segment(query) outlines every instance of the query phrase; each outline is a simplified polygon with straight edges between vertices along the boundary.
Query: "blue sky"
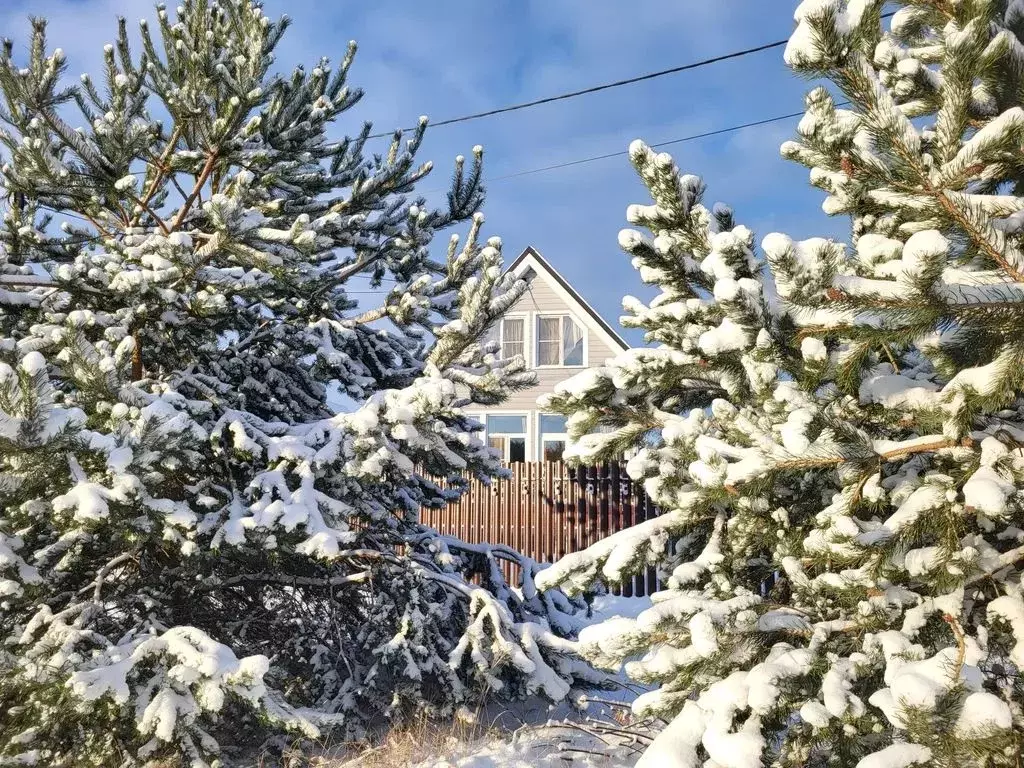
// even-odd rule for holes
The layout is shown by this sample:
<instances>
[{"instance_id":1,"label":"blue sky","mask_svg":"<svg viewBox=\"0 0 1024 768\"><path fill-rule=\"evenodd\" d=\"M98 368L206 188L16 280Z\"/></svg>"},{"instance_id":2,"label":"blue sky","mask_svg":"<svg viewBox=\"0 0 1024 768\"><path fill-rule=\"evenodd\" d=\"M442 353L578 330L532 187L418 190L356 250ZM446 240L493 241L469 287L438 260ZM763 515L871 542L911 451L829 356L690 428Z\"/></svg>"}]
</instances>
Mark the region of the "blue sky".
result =
<instances>
[{"instance_id":1,"label":"blue sky","mask_svg":"<svg viewBox=\"0 0 1024 768\"><path fill-rule=\"evenodd\" d=\"M379 131L412 124L421 113L439 120L665 68L788 37L795 0L633 0L496 0L486 3L463 0L346 2L342 0L265 0L268 15L289 14L295 22L278 51L282 69L326 55L337 61L351 38L361 46L350 79L367 93L338 133L355 133L366 119ZM441 200L453 159L479 143L485 147L486 176L493 177L625 149L633 138L657 142L799 110L808 84L786 70L780 48L689 72L518 112L429 131L420 157L433 160L436 168L421 187ZM617 322L622 294L651 295L616 244L627 204L648 201L625 156L492 183L488 188L486 233L501 236L507 261L532 244L611 322ZM794 120L673 146L670 150L683 171L702 174L709 187L707 202L727 201L759 236L781 230L795 237L845 235L845 221L827 218L820 210L822 194L808 186L806 170L779 158L778 147L796 128ZM73 73L96 70L102 45L114 36L116 15L154 18L153 4L143 0L8 0L0 8L0 32L25 49L29 13L50 18L50 44L66 49Z\"/></svg>"}]
</instances>

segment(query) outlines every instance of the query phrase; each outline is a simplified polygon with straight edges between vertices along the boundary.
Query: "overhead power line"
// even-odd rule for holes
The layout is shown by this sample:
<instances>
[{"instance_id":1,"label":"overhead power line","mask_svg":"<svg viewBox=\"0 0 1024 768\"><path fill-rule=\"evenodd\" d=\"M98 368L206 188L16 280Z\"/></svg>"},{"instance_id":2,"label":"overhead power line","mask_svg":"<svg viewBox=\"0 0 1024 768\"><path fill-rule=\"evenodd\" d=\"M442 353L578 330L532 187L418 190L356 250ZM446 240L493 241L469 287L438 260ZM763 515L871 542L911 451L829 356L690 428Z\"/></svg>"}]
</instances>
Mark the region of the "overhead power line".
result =
<instances>
[{"instance_id":1,"label":"overhead power line","mask_svg":"<svg viewBox=\"0 0 1024 768\"><path fill-rule=\"evenodd\" d=\"M662 70L569 92L471 114L430 123L431 128L435 128L521 110L637 83L681 72L695 69L724 61L783 46L788 40L782 40ZM378 138L393 135L393 131L373 134L368 138Z\"/></svg>"},{"instance_id":2,"label":"overhead power line","mask_svg":"<svg viewBox=\"0 0 1024 768\"><path fill-rule=\"evenodd\" d=\"M803 116L805 111L786 114L695 134L651 144L651 148L659 148L729 133ZM511 173L484 179L485 186L495 182L589 163L606 159L628 156L628 150L621 150L540 167ZM427 194L446 191L446 189L438 187L422 191L421 194ZM836 109L851 105L849 101L835 102Z\"/></svg>"},{"instance_id":3,"label":"overhead power line","mask_svg":"<svg viewBox=\"0 0 1024 768\"><path fill-rule=\"evenodd\" d=\"M803 116L803 111L773 117L669 140L650 145L654 148L658 148L729 133L753 127L770 124L784 120ZM484 182L489 183L550 171L616 157L627 156L629 151L623 150L579 159L542 167L520 171L495 177Z\"/></svg>"},{"instance_id":4,"label":"overhead power line","mask_svg":"<svg viewBox=\"0 0 1024 768\"><path fill-rule=\"evenodd\" d=\"M674 67L560 94L471 114L430 123L430 127L434 128L466 122L520 110L625 86L707 66L725 61L784 46L788 43L788 38ZM394 130L370 135L369 139L388 137L394 135ZM893 16L895 12L886 12L879 17L884 20ZM408 132L415 129L402 129Z\"/></svg>"}]
</instances>

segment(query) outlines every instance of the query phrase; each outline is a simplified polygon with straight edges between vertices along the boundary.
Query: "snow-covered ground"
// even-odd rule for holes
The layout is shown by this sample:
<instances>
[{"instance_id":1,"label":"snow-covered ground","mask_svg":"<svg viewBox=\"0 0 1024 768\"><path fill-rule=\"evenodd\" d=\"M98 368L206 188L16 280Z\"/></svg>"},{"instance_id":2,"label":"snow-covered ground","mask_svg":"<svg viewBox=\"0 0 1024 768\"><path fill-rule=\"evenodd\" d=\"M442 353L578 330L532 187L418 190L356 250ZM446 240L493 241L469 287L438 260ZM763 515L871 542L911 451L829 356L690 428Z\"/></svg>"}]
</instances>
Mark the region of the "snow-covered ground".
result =
<instances>
[{"instance_id":1,"label":"snow-covered ground","mask_svg":"<svg viewBox=\"0 0 1024 768\"><path fill-rule=\"evenodd\" d=\"M477 742L461 745L446 755L434 755L415 764L415 768L561 768L568 766L576 768L630 768L641 754L637 748L623 747L612 748L600 738L573 727L574 722L582 724L587 717L615 725L614 716L617 708L593 701L584 716L565 705L550 709L534 702L512 710L485 713L498 727L495 736ZM648 598L626 598L607 595L595 598L593 616L580 625L592 624L617 616L634 617L651 604ZM595 692L595 698L627 704L636 696L636 689L624 687L619 691ZM511 723L520 723L518 728Z\"/></svg>"},{"instance_id":2,"label":"snow-covered ground","mask_svg":"<svg viewBox=\"0 0 1024 768\"><path fill-rule=\"evenodd\" d=\"M609 753L609 748L597 738L564 726L557 728L538 728L527 730L504 739L498 738L468 745L456 753L442 757L431 758L415 765L415 768L568 768L632 768L640 752L620 748Z\"/></svg>"}]
</instances>

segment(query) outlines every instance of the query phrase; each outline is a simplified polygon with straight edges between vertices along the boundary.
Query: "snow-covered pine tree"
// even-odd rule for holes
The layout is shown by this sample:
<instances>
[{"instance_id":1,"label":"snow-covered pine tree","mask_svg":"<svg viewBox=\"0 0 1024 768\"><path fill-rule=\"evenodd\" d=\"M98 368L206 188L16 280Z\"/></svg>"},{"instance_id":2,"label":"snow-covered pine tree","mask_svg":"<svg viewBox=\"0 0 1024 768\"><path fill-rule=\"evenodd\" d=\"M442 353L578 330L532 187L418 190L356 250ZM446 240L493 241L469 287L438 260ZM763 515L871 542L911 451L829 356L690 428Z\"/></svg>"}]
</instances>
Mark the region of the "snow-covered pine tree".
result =
<instances>
[{"instance_id":1,"label":"snow-covered pine tree","mask_svg":"<svg viewBox=\"0 0 1024 768\"><path fill-rule=\"evenodd\" d=\"M671 720L640 762L645 766L1018 766L1024 754L1024 598L1020 576L1024 554L1024 400L1024 244L1021 149L1024 138L1024 4L1013 2L898 1L890 24L884 23L882 0L808 0L800 5L785 59L801 74L828 77L842 96L817 88L807 96L807 113L782 153L810 167L812 183L828 192L825 212L850 216L852 244L769 235L756 255L752 233L734 225L728 210L700 206L701 182L678 174L670 159L636 142L630 154L655 203L629 208L628 219L652 234L626 230L620 238L644 279L662 290L648 305L629 299L625 320L660 346L628 352L606 368L568 383L549 405L568 415L574 455L589 462L647 442L628 467L665 511L661 517L615 535L543 572L539 582L578 591L659 561L666 572L666 587L636 620L614 619L581 635L583 655L655 687L634 704L635 712Z\"/></svg>"},{"instance_id":2,"label":"snow-covered pine tree","mask_svg":"<svg viewBox=\"0 0 1024 768\"><path fill-rule=\"evenodd\" d=\"M175 16L159 6L156 31L141 23L141 51L133 52L124 20L105 51L105 76L68 85L62 51L47 49L44 22L35 21L27 63L16 63L10 41L0 53L2 184L8 196L0 245L0 764L60 766L210 765L231 762L269 736L280 746L286 733L347 736L412 713L449 715L481 694L562 697L593 672L566 651L568 600L533 589L534 565L524 560L521 592L504 583L497 561L516 554L443 537L417 523L419 506L444 503L459 491L458 477L492 475L500 469L460 410L467 403L495 403L529 379L521 360L503 361L477 341L524 287L502 276L499 240L480 241L481 151L468 166L458 158L447 207L433 211L409 193L431 168L414 161L427 125L366 159L367 123L355 139L331 139L330 128L362 95L346 83L355 47L336 66L325 60L285 77L273 74L274 52L288 21L270 21L251 0L185 0ZM430 256L435 233L459 222L469 224L468 238L452 237L445 259ZM389 283L381 305L359 309L356 295ZM353 406L338 414L327 402L332 388Z\"/></svg>"}]
</instances>

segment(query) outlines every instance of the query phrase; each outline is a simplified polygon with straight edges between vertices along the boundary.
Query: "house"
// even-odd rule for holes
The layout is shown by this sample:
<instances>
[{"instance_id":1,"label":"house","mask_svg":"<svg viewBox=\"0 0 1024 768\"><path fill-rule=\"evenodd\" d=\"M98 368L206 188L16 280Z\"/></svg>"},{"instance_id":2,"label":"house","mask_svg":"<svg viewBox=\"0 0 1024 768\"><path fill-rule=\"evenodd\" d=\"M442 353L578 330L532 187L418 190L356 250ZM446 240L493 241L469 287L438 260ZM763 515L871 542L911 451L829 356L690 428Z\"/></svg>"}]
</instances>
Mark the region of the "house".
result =
<instances>
[{"instance_id":1,"label":"house","mask_svg":"<svg viewBox=\"0 0 1024 768\"><path fill-rule=\"evenodd\" d=\"M537 405L538 397L553 392L557 384L589 367L600 365L630 347L622 338L551 265L535 248L527 247L506 270L527 282L528 288L522 297L506 312L493 331L494 338L500 342L503 357L524 356L527 366L536 373L537 382L534 386L516 393L500 405L467 414L483 422L487 444L501 452L506 463L545 461L559 461L566 444L565 417L541 412Z\"/></svg>"},{"instance_id":2,"label":"house","mask_svg":"<svg viewBox=\"0 0 1024 768\"><path fill-rule=\"evenodd\" d=\"M469 543L489 543L484 549L494 559L480 568L500 567L509 583L522 585L520 565L500 551L515 551L538 563L553 562L569 553L579 551L616 532L651 519L660 513L644 490L644 484L629 477L621 462L609 461L593 466L570 467L560 461L567 442L565 418L541 410L536 403L540 396L554 392L558 384L629 349L629 345L534 248L529 247L505 270L528 283L526 292L506 312L493 329L492 339L501 345L503 358L521 355L536 375L536 384L494 407L470 409L466 412L484 425L486 443L498 451L509 466L507 476L492 478L470 477L463 493L446 505L420 509L420 522ZM622 584L608 584L614 594L645 596L660 589L657 570L650 568Z\"/></svg>"}]
</instances>

